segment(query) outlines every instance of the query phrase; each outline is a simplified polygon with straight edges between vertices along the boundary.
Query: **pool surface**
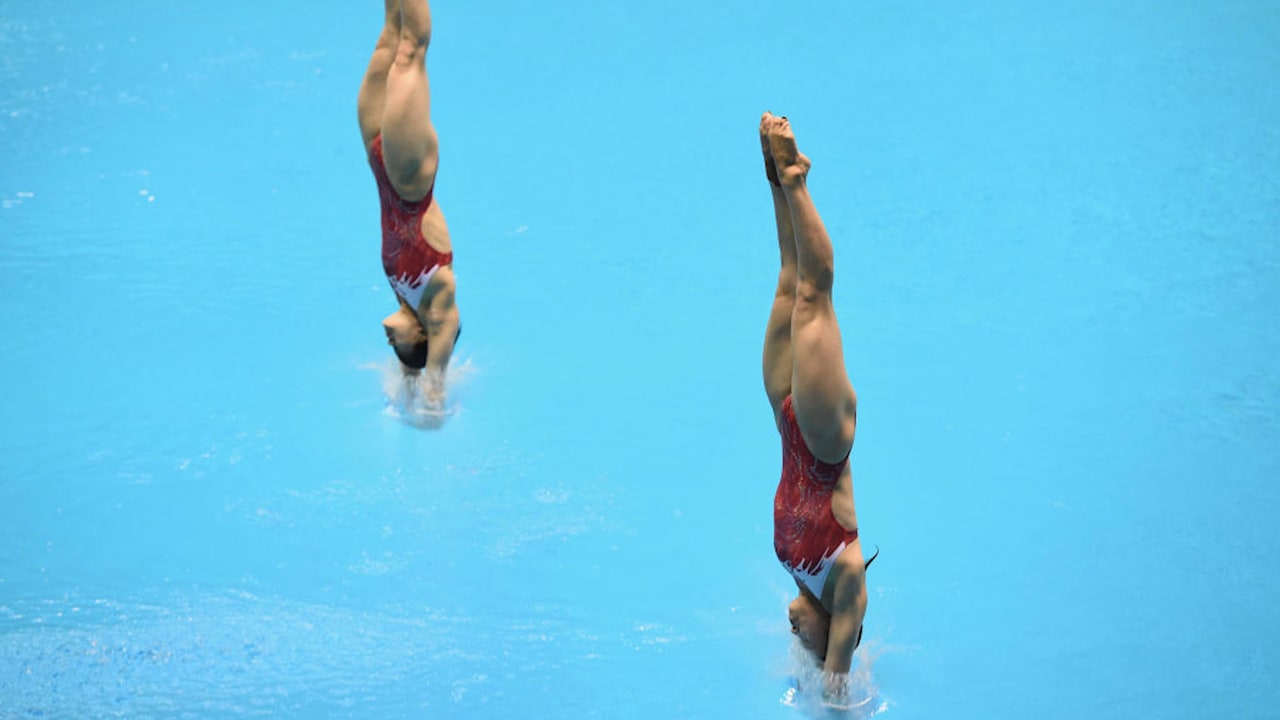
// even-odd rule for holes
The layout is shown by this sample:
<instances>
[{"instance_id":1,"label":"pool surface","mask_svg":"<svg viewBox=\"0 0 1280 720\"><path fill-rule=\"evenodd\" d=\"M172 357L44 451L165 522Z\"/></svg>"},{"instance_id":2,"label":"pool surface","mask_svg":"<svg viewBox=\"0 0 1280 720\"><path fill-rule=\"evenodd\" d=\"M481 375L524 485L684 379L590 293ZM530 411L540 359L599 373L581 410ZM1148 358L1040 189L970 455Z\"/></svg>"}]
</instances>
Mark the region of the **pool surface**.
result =
<instances>
[{"instance_id":1,"label":"pool surface","mask_svg":"<svg viewBox=\"0 0 1280 720\"><path fill-rule=\"evenodd\" d=\"M784 609L794 587L772 554L771 501L781 461L758 366L778 257L755 131L762 110L788 114L814 167L809 184L837 247L836 303L861 414L853 467L863 542L880 547L857 678L868 704L841 716L893 718L1269 718L1280 709L1280 155L1280 6L1273 2L885 3L460 3L436 0L429 67L443 159L436 192L454 237L463 333L444 427L424 430L396 411L394 369L378 321L394 307L379 264L377 198L355 127L355 92L382 20L380 3L58 3L12 0L0 4L0 431L0 717L801 718L827 715L787 696L795 669Z\"/></svg>"}]
</instances>

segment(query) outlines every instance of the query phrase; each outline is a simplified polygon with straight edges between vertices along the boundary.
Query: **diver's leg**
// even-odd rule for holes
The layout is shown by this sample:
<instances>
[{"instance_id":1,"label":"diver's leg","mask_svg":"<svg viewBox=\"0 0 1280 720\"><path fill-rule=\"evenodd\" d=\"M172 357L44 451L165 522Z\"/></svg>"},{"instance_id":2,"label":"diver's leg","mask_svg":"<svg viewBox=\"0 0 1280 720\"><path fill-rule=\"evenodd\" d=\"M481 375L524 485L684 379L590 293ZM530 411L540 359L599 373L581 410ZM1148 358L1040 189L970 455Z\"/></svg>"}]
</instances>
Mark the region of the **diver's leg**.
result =
<instances>
[{"instance_id":1,"label":"diver's leg","mask_svg":"<svg viewBox=\"0 0 1280 720\"><path fill-rule=\"evenodd\" d=\"M385 0L385 21L360 87L358 95L358 119L363 141L367 148L380 131L383 119L386 94L387 76L394 60L400 34L400 13L399 0Z\"/></svg>"},{"instance_id":2,"label":"diver's leg","mask_svg":"<svg viewBox=\"0 0 1280 720\"><path fill-rule=\"evenodd\" d=\"M856 423L856 397L845 368L840 334L832 300L834 268L832 244L807 188L808 159L798 151L789 122L784 118L775 118L768 129L768 136L783 193L789 207L796 242L797 264L796 298L791 321L793 362L792 393L796 419L806 443L817 458L827 462L838 462L848 455L853 443Z\"/></svg>"},{"instance_id":3,"label":"diver's leg","mask_svg":"<svg viewBox=\"0 0 1280 720\"><path fill-rule=\"evenodd\" d=\"M779 184L766 131L772 116L766 112L760 124L760 138L773 205L781 262L776 290L766 329L763 354L763 377L767 395L776 417L792 387L792 350L791 327L795 298L797 270L797 255L790 211L786 198Z\"/></svg>"},{"instance_id":4,"label":"diver's leg","mask_svg":"<svg viewBox=\"0 0 1280 720\"><path fill-rule=\"evenodd\" d=\"M385 165L394 188L405 200L418 201L432 189L438 162L438 147L436 134L430 119L430 92L425 62L431 31L431 18L427 0L400 0L400 33L393 64L388 72L383 120L381 126Z\"/></svg>"}]
</instances>

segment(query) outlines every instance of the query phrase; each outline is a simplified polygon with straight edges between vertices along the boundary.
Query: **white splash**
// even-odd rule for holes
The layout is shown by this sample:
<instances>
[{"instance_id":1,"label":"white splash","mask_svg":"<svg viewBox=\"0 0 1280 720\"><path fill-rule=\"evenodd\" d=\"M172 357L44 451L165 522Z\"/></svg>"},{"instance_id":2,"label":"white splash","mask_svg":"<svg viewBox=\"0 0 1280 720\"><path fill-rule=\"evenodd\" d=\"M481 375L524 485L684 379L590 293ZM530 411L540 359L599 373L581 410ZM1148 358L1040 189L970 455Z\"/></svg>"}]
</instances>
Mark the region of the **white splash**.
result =
<instances>
[{"instance_id":1,"label":"white splash","mask_svg":"<svg viewBox=\"0 0 1280 720\"><path fill-rule=\"evenodd\" d=\"M392 357L380 365L364 366L380 371L383 391L387 400L386 414L423 429L440 429L450 417L460 414L462 407L459 397L465 384L475 373L471 358L460 358L455 355L443 377L438 373L425 370L415 374L406 374L398 360Z\"/></svg>"},{"instance_id":2,"label":"white splash","mask_svg":"<svg viewBox=\"0 0 1280 720\"><path fill-rule=\"evenodd\" d=\"M873 664L880 653L874 647L874 643L865 643L855 653L852 672L836 679L840 690L833 694L826 690L830 684L828 676L815 662L812 654L793 638L788 661L789 686L780 699L781 704L796 708L809 717L820 718L846 718L850 720L866 720L887 710L890 704L881 696L871 674Z\"/></svg>"}]
</instances>

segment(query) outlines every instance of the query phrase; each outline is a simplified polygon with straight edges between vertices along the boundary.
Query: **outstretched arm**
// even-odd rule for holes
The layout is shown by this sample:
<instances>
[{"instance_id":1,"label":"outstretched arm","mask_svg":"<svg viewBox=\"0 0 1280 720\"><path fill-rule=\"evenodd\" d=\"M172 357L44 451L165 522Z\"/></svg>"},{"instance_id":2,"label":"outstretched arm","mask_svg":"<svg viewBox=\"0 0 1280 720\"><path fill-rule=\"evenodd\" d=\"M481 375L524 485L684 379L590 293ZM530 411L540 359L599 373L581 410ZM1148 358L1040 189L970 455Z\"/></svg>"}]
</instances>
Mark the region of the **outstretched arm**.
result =
<instances>
[{"instance_id":1,"label":"outstretched arm","mask_svg":"<svg viewBox=\"0 0 1280 720\"><path fill-rule=\"evenodd\" d=\"M858 642L867 607L867 596L865 584L865 572L861 552L846 550L837 560L837 567L833 570L838 573L832 601L832 612L826 653L823 668L827 684L826 693L828 701L838 705L847 701L847 677L852 665L853 653Z\"/></svg>"}]
</instances>

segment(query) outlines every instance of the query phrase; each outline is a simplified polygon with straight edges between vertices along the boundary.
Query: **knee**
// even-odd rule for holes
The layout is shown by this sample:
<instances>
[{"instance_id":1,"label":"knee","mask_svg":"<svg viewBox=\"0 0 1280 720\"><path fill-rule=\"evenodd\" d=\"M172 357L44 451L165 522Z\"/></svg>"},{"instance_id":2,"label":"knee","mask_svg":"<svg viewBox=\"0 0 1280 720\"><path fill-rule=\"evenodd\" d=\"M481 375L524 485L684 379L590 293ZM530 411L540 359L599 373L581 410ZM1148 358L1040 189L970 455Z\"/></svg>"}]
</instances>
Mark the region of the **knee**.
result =
<instances>
[{"instance_id":1,"label":"knee","mask_svg":"<svg viewBox=\"0 0 1280 720\"><path fill-rule=\"evenodd\" d=\"M381 32L376 43L375 49L395 52L398 47L400 36L400 32L398 26L388 23Z\"/></svg>"},{"instance_id":2,"label":"knee","mask_svg":"<svg viewBox=\"0 0 1280 720\"><path fill-rule=\"evenodd\" d=\"M824 302L829 302L833 283L833 273L827 269L816 274L804 273L799 277L796 283L796 293L797 303L814 304Z\"/></svg>"},{"instance_id":3,"label":"knee","mask_svg":"<svg viewBox=\"0 0 1280 720\"><path fill-rule=\"evenodd\" d=\"M423 30L415 30L405 27L401 27L398 32L396 50L396 63L402 65L424 65L430 37L430 27Z\"/></svg>"}]
</instances>

